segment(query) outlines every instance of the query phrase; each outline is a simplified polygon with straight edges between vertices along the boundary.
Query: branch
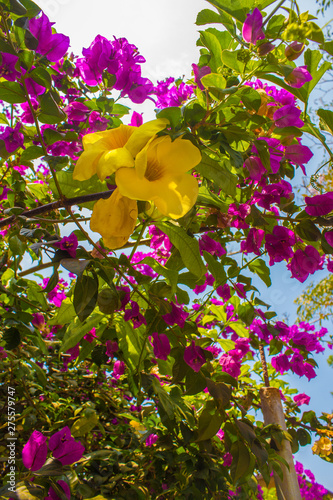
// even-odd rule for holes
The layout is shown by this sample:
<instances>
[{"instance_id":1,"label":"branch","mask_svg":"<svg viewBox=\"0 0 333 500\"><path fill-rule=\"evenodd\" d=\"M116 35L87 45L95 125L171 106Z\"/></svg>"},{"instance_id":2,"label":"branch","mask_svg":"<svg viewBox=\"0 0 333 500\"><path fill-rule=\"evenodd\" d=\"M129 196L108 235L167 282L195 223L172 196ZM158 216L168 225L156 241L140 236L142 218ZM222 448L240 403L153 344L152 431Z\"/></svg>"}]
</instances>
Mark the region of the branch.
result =
<instances>
[{"instance_id":1,"label":"branch","mask_svg":"<svg viewBox=\"0 0 333 500\"><path fill-rule=\"evenodd\" d=\"M110 197L113 191L114 190L107 190L109 191L100 192L76 197L57 201L29 210L22 212L19 216L15 215L9 217L4 219L0 220L0 228L5 227L13 223L15 223L18 217L24 217L30 219L34 218L34 217L43 213L47 213L60 208L64 208L89 202L101 199L106 199Z\"/></svg>"}]
</instances>

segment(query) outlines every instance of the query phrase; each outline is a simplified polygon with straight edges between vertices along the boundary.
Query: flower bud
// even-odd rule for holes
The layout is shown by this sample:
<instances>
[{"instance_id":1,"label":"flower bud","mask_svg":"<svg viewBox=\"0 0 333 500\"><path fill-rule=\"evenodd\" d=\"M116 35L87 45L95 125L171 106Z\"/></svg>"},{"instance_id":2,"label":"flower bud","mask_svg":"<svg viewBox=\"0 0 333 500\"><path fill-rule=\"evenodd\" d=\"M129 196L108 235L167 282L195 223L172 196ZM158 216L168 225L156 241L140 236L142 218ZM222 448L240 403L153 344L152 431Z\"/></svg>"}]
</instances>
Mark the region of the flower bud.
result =
<instances>
[{"instance_id":1,"label":"flower bud","mask_svg":"<svg viewBox=\"0 0 333 500\"><path fill-rule=\"evenodd\" d=\"M304 50L305 46L304 43L294 41L289 45L287 46L285 50L285 54L286 58L290 61L292 61L296 59L301 55Z\"/></svg>"},{"instance_id":2,"label":"flower bud","mask_svg":"<svg viewBox=\"0 0 333 500\"><path fill-rule=\"evenodd\" d=\"M265 42L260 45L259 45L257 49L258 55L262 57L266 55L274 49L276 47L270 42Z\"/></svg>"}]
</instances>

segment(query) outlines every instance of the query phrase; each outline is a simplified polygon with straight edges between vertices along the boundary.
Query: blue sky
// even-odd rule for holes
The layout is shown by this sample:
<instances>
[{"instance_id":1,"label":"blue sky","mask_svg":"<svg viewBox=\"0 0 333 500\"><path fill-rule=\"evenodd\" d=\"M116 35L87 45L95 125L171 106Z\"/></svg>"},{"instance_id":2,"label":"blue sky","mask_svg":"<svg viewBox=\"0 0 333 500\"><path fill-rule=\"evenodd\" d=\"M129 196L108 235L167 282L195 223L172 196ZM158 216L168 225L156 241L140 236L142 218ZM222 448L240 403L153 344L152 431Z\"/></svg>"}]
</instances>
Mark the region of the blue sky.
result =
<instances>
[{"instance_id":1,"label":"blue sky","mask_svg":"<svg viewBox=\"0 0 333 500\"><path fill-rule=\"evenodd\" d=\"M88 47L96 35L100 34L110 39L114 36L127 38L130 43L134 43L147 61L142 67L142 75L155 82L170 76L178 77L191 75L191 64L198 61L199 50L196 44L199 29L205 29L194 25L198 11L211 6L204 0L94 0L36 0L52 21L56 21L56 30L71 37L71 50L77 55L81 55L82 47ZM306 286L290 278L290 273L285 266L285 262L272 267L272 280L274 284L269 290L259 280L255 281L261 292L261 298L271 304L281 320L287 314L290 323L296 319L296 308L294 300ZM333 408L333 400L330 392L333 388L332 383L332 369L328 367L325 354L316 357L319 366L317 378L308 382L306 378L290 377L291 384L311 396L311 404L319 414L323 411L331 412ZM333 476L331 472L331 465L312 455L309 445L298 454L296 458L313 471L318 481L333 490ZM144 121L154 117L152 102L137 107L136 111L144 112ZM309 10L315 15L316 5L312 0L300 0L301 11ZM308 173L314 172L322 158L321 153L317 152L308 167ZM318 21L318 25L324 25L333 14L332 10L326 12L325 18Z\"/></svg>"}]
</instances>

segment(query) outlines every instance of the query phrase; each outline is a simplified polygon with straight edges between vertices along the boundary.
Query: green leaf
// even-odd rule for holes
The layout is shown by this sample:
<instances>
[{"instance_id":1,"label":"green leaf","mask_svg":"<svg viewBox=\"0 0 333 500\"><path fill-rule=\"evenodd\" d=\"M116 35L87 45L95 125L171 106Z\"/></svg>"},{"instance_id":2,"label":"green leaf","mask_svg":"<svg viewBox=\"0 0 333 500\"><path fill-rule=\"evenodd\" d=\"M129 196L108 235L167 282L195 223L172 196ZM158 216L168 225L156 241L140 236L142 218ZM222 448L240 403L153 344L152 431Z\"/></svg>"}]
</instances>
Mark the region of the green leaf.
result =
<instances>
[{"instance_id":1,"label":"green leaf","mask_svg":"<svg viewBox=\"0 0 333 500\"><path fill-rule=\"evenodd\" d=\"M10 350L12 350L19 346L21 341L21 336L19 331L17 328L11 327L3 332L2 336L2 340L5 341L5 349Z\"/></svg>"},{"instance_id":2,"label":"green leaf","mask_svg":"<svg viewBox=\"0 0 333 500\"><path fill-rule=\"evenodd\" d=\"M247 0L246 3L241 0L209 0L209 2L220 10L228 14L234 18L242 23L245 21L247 14L256 4L255 0Z\"/></svg>"},{"instance_id":3,"label":"green leaf","mask_svg":"<svg viewBox=\"0 0 333 500\"><path fill-rule=\"evenodd\" d=\"M22 4L22 3L17 0L9 0L10 5L12 13L13 13L19 16L24 16L28 13L27 12L25 8Z\"/></svg>"},{"instance_id":4,"label":"green leaf","mask_svg":"<svg viewBox=\"0 0 333 500\"><path fill-rule=\"evenodd\" d=\"M241 97L241 99L245 106L247 108L251 111L258 111L261 105L261 97L259 93L254 89L248 86L244 86L237 94ZM256 143L259 142L265 142L263 141L256 141Z\"/></svg>"},{"instance_id":5,"label":"green leaf","mask_svg":"<svg viewBox=\"0 0 333 500\"><path fill-rule=\"evenodd\" d=\"M215 436L220 429L223 422L223 415L217 411L212 415L210 411L205 408L201 413L198 422L198 436L196 441L202 441L210 439Z\"/></svg>"},{"instance_id":6,"label":"green leaf","mask_svg":"<svg viewBox=\"0 0 333 500\"><path fill-rule=\"evenodd\" d=\"M236 187L238 183L238 177L230 172L231 164L227 159L222 159L218 161L211 159L208 155L204 154L202 156L202 160L199 165L195 167L195 170L208 179L212 181L218 185L222 189L224 193L231 196L235 196L236 192Z\"/></svg>"},{"instance_id":7,"label":"green leaf","mask_svg":"<svg viewBox=\"0 0 333 500\"><path fill-rule=\"evenodd\" d=\"M195 274L199 278L207 272L200 255L198 240L187 235L185 231L181 227L168 223L163 223L157 222L156 224L159 229L168 236L173 245L178 249L184 264L191 273Z\"/></svg>"},{"instance_id":8,"label":"green leaf","mask_svg":"<svg viewBox=\"0 0 333 500\"><path fill-rule=\"evenodd\" d=\"M20 3L24 6L26 10L26 14L29 18L36 17L39 13L41 10L41 9L36 3L31 0L20 0Z\"/></svg>"},{"instance_id":9,"label":"green leaf","mask_svg":"<svg viewBox=\"0 0 333 500\"><path fill-rule=\"evenodd\" d=\"M219 14L209 9L204 9L198 13L196 21L196 25L201 25L217 23L221 23L221 18Z\"/></svg>"},{"instance_id":10,"label":"green leaf","mask_svg":"<svg viewBox=\"0 0 333 500\"><path fill-rule=\"evenodd\" d=\"M220 43L216 35L207 30L200 32L200 40L204 46L208 48L211 54L210 66L213 72L213 73L217 73L219 68L222 64L221 54L222 52Z\"/></svg>"},{"instance_id":11,"label":"green leaf","mask_svg":"<svg viewBox=\"0 0 333 500\"><path fill-rule=\"evenodd\" d=\"M52 83L51 77L49 73L46 69L41 67L37 67L30 72L29 77L30 77L37 83L42 86L46 88L46 90L50 90ZM42 109L43 111L43 107L42 105Z\"/></svg>"},{"instance_id":12,"label":"green leaf","mask_svg":"<svg viewBox=\"0 0 333 500\"><path fill-rule=\"evenodd\" d=\"M98 281L97 276L93 277L84 275L78 278L74 290L74 297L73 304L76 312L81 322L84 322L90 315L93 311L95 307L97 302L98 292Z\"/></svg>"},{"instance_id":13,"label":"green leaf","mask_svg":"<svg viewBox=\"0 0 333 500\"><path fill-rule=\"evenodd\" d=\"M199 194L197 200L197 205L202 206L215 207L219 208L221 212L226 213L228 212L228 205L225 203L216 195L209 190L207 188L205 185L203 185L199 187Z\"/></svg>"},{"instance_id":14,"label":"green leaf","mask_svg":"<svg viewBox=\"0 0 333 500\"><path fill-rule=\"evenodd\" d=\"M241 54L241 50L231 50L225 49L222 53L222 60L223 64L232 69L237 73L239 74L243 74L245 66L244 62L243 62L238 58Z\"/></svg>"},{"instance_id":15,"label":"green leaf","mask_svg":"<svg viewBox=\"0 0 333 500\"><path fill-rule=\"evenodd\" d=\"M224 268L223 264L222 264L215 259L211 254L205 251L203 252L206 261L208 265L208 268L211 273L215 279L218 285L224 284L227 280L227 277Z\"/></svg>"},{"instance_id":16,"label":"green leaf","mask_svg":"<svg viewBox=\"0 0 333 500\"><path fill-rule=\"evenodd\" d=\"M242 322L238 321L232 321L234 322L230 322L228 326L237 333L240 337L249 338L250 333L248 329L246 328Z\"/></svg>"},{"instance_id":17,"label":"green leaf","mask_svg":"<svg viewBox=\"0 0 333 500\"><path fill-rule=\"evenodd\" d=\"M71 433L75 439L76 438L82 436L84 436L90 432L98 423L99 420L97 415L96 414L93 410L90 410L89 415L90 416L84 416L80 417L76 422L75 421L71 428Z\"/></svg>"},{"instance_id":18,"label":"green leaf","mask_svg":"<svg viewBox=\"0 0 333 500\"><path fill-rule=\"evenodd\" d=\"M255 260L249 264L249 270L257 274L261 280L265 283L267 287L271 286L270 270L263 259L257 259Z\"/></svg>"},{"instance_id":19,"label":"green leaf","mask_svg":"<svg viewBox=\"0 0 333 500\"><path fill-rule=\"evenodd\" d=\"M331 135L333 135L333 112L327 109L320 109L316 112L320 118L320 128L323 130L330 132Z\"/></svg>"},{"instance_id":20,"label":"green leaf","mask_svg":"<svg viewBox=\"0 0 333 500\"><path fill-rule=\"evenodd\" d=\"M26 96L23 87L17 82L6 81L4 82L0 82L0 99L11 104L20 103L26 102Z\"/></svg>"},{"instance_id":21,"label":"green leaf","mask_svg":"<svg viewBox=\"0 0 333 500\"><path fill-rule=\"evenodd\" d=\"M318 25L311 21L306 24L309 31L308 30L307 37L308 39L316 42L321 44L325 42L325 38L323 33L321 29Z\"/></svg>"},{"instance_id":22,"label":"green leaf","mask_svg":"<svg viewBox=\"0 0 333 500\"><path fill-rule=\"evenodd\" d=\"M228 406L231 398L231 388L227 385L223 383L219 382L217 383L212 381L211 379L207 378L206 380L207 388L212 397L220 402L220 403L224 408Z\"/></svg>"},{"instance_id":23,"label":"green leaf","mask_svg":"<svg viewBox=\"0 0 333 500\"><path fill-rule=\"evenodd\" d=\"M307 69L310 73L313 79L302 86L302 91L306 93L307 98L320 80L323 77L327 70L331 68L331 64L326 61L319 67L318 67L321 60L323 56L318 50L313 50L307 49L304 54L304 61L307 66Z\"/></svg>"},{"instance_id":24,"label":"green leaf","mask_svg":"<svg viewBox=\"0 0 333 500\"><path fill-rule=\"evenodd\" d=\"M43 148L38 146L31 146L26 149L23 152L20 158L20 161L24 163L26 161L28 161L42 157L44 154Z\"/></svg>"},{"instance_id":25,"label":"green leaf","mask_svg":"<svg viewBox=\"0 0 333 500\"><path fill-rule=\"evenodd\" d=\"M43 290L44 293L48 293L53 290L56 286L59 280L58 267L58 265L54 267L54 271L49 280L46 287Z\"/></svg>"},{"instance_id":26,"label":"green leaf","mask_svg":"<svg viewBox=\"0 0 333 500\"><path fill-rule=\"evenodd\" d=\"M176 128L179 123L181 119L181 109L178 107L169 107L163 109L156 114L157 119L158 118L164 118L168 119L172 128Z\"/></svg>"},{"instance_id":27,"label":"green leaf","mask_svg":"<svg viewBox=\"0 0 333 500\"><path fill-rule=\"evenodd\" d=\"M94 177L86 181L80 181L74 180L71 172L59 171L57 174L57 178L62 192L66 198L70 198L79 196L83 194L90 194L105 191L106 189L105 184L100 181L96 175ZM50 187L53 193L57 195L57 190L54 181L50 179ZM79 205L88 208L92 208L95 202L91 202ZM111 191L110 194L111 197Z\"/></svg>"},{"instance_id":28,"label":"green leaf","mask_svg":"<svg viewBox=\"0 0 333 500\"><path fill-rule=\"evenodd\" d=\"M233 457L233 459L230 471L232 479L235 483L239 479L247 475L250 471L251 462L251 458L250 453L246 445L242 441L238 440L233 443L231 447L230 452Z\"/></svg>"},{"instance_id":29,"label":"green leaf","mask_svg":"<svg viewBox=\"0 0 333 500\"><path fill-rule=\"evenodd\" d=\"M33 369L36 374L38 379L41 384L41 385L45 387L47 383L47 378L44 370L34 362L30 359L27 359L26 361Z\"/></svg>"},{"instance_id":30,"label":"green leaf","mask_svg":"<svg viewBox=\"0 0 333 500\"><path fill-rule=\"evenodd\" d=\"M53 96L51 92L47 92L41 97L40 102L41 111L38 116L39 122L47 124L55 124L60 122L66 119L66 113L60 109Z\"/></svg>"},{"instance_id":31,"label":"green leaf","mask_svg":"<svg viewBox=\"0 0 333 500\"><path fill-rule=\"evenodd\" d=\"M60 461L56 459L52 458L54 459L48 459L45 463L42 468L37 471L33 472L38 476L59 476L65 473L62 465Z\"/></svg>"},{"instance_id":32,"label":"green leaf","mask_svg":"<svg viewBox=\"0 0 333 500\"><path fill-rule=\"evenodd\" d=\"M145 347L145 338L144 334L145 328L141 327L134 329L129 321L125 322L123 318L117 317L115 321L117 325L118 334L119 346L122 352L123 352L124 360L126 364L132 372L136 372L140 368L139 364L141 352L142 352L141 361L143 361L147 354L147 347Z\"/></svg>"},{"instance_id":33,"label":"green leaf","mask_svg":"<svg viewBox=\"0 0 333 500\"><path fill-rule=\"evenodd\" d=\"M201 78L201 83L207 88L211 88L224 89L226 86L226 79L220 74L215 73L211 73L206 75Z\"/></svg>"},{"instance_id":34,"label":"green leaf","mask_svg":"<svg viewBox=\"0 0 333 500\"><path fill-rule=\"evenodd\" d=\"M94 313L85 323L81 323L78 319L73 321L68 327L65 334L60 348L60 353L65 352L79 343L86 333L90 331L94 327L100 324L103 319L103 315L99 313Z\"/></svg>"},{"instance_id":35,"label":"green leaf","mask_svg":"<svg viewBox=\"0 0 333 500\"><path fill-rule=\"evenodd\" d=\"M17 236L16 235L9 238L8 244L9 242L9 247L13 255L23 255L25 251L26 247L25 243Z\"/></svg>"},{"instance_id":36,"label":"green leaf","mask_svg":"<svg viewBox=\"0 0 333 500\"><path fill-rule=\"evenodd\" d=\"M191 369L187 371L185 383L186 390L186 394L189 395L194 395L199 393L203 391L206 387L206 380L204 376L199 372L195 372L195 371Z\"/></svg>"},{"instance_id":37,"label":"green leaf","mask_svg":"<svg viewBox=\"0 0 333 500\"><path fill-rule=\"evenodd\" d=\"M306 220L296 225L295 230L302 240L311 241L319 241L321 238L321 233L317 226L313 222L309 220Z\"/></svg>"},{"instance_id":38,"label":"green leaf","mask_svg":"<svg viewBox=\"0 0 333 500\"><path fill-rule=\"evenodd\" d=\"M320 47L321 49L326 51L327 52L331 55L333 56L333 40L323 43Z\"/></svg>"}]
</instances>

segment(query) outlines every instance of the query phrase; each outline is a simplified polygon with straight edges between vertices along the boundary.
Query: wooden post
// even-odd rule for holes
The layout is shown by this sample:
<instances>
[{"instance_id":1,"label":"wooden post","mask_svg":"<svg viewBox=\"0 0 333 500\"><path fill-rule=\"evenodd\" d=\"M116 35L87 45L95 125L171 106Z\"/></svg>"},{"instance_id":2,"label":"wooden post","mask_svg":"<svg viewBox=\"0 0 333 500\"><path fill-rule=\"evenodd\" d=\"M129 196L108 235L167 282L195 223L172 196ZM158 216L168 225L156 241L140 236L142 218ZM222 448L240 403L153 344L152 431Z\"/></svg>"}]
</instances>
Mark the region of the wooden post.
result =
<instances>
[{"instance_id":1,"label":"wooden post","mask_svg":"<svg viewBox=\"0 0 333 500\"><path fill-rule=\"evenodd\" d=\"M274 471L274 479L276 487L277 495L278 500L302 500L299 487L294 463L290 443L288 440L284 439L281 444L277 443L276 444L279 448L277 452L287 463L289 467L289 470L285 465L281 464L281 468L283 473L283 481ZM264 387L260 389L261 406L265 425L272 424L277 424L285 431L287 430L281 400L279 389L272 387Z\"/></svg>"}]
</instances>

